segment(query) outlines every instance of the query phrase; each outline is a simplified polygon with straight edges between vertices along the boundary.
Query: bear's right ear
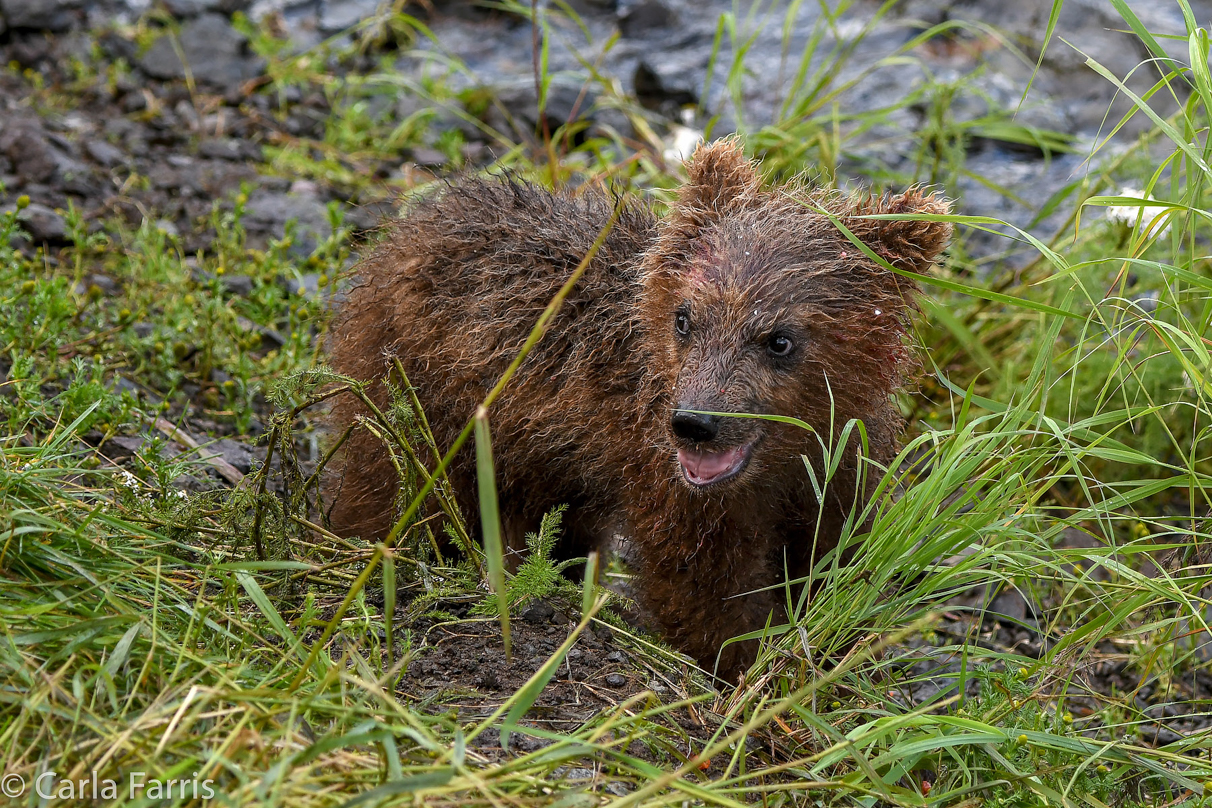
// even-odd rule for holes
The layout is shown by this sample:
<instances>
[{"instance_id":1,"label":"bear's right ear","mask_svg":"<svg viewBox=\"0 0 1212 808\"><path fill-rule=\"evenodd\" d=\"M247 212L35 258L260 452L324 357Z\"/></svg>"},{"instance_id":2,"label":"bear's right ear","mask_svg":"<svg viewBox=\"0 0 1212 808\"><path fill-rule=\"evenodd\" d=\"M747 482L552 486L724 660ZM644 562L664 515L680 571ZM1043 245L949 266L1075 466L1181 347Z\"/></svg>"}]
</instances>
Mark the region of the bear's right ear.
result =
<instances>
[{"instance_id":1,"label":"bear's right ear","mask_svg":"<svg viewBox=\"0 0 1212 808\"><path fill-rule=\"evenodd\" d=\"M761 184L754 164L745 156L738 139L726 138L707 143L700 143L686 164L689 180L679 189L670 214L693 227L701 227L711 220L743 206L759 192Z\"/></svg>"},{"instance_id":2,"label":"bear's right ear","mask_svg":"<svg viewBox=\"0 0 1212 808\"><path fill-rule=\"evenodd\" d=\"M924 192L921 188L913 188L899 195L888 195L855 199L843 217L848 229L878 254L894 266L922 273L926 273L950 241L953 229L950 222L925 219L867 219L862 217L873 215L915 215L946 216L951 213L951 203L941 195Z\"/></svg>"}]
</instances>

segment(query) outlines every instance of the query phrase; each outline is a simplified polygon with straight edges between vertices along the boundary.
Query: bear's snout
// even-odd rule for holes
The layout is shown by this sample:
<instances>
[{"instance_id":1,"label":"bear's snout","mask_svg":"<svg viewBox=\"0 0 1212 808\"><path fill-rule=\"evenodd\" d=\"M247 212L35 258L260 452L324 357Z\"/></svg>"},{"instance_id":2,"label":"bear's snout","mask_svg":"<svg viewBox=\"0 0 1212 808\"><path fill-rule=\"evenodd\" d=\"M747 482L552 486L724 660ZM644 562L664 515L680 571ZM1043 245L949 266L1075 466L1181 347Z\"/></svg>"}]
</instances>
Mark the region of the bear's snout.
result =
<instances>
[{"instance_id":1,"label":"bear's snout","mask_svg":"<svg viewBox=\"0 0 1212 808\"><path fill-rule=\"evenodd\" d=\"M671 427L676 436L695 443L704 443L715 439L718 435L720 420L719 416L694 413L679 409L674 411L671 420Z\"/></svg>"}]
</instances>

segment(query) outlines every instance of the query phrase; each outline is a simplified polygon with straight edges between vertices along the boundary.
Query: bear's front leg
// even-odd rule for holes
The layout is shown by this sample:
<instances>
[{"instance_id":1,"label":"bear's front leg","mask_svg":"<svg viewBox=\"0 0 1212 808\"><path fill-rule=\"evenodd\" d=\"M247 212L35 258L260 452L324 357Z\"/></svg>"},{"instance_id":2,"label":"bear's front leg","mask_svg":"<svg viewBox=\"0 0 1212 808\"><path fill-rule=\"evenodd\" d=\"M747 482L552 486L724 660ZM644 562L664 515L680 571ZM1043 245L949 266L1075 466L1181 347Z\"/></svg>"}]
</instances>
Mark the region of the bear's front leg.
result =
<instances>
[{"instance_id":1,"label":"bear's front leg","mask_svg":"<svg viewBox=\"0 0 1212 808\"><path fill-rule=\"evenodd\" d=\"M654 549L643 557L641 596L643 605L656 621L660 631L671 644L696 659L701 667L731 683L754 662L758 649L758 640L752 639L723 645L731 638L786 623L785 599L781 589L764 589L782 580L781 570L776 571L766 552L753 552L758 548L706 541L689 555L668 552L668 546Z\"/></svg>"}]
</instances>

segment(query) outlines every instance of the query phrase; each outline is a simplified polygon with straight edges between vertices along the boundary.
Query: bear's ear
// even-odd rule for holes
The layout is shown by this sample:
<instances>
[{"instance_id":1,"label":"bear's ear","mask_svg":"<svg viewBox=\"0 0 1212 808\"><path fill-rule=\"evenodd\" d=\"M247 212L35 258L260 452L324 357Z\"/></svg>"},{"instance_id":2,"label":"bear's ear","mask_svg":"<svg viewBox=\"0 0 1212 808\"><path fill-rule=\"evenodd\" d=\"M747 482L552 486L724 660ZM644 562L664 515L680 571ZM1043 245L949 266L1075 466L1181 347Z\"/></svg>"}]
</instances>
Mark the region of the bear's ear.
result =
<instances>
[{"instance_id":1,"label":"bear's ear","mask_svg":"<svg viewBox=\"0 0 1212 808\"><path fill-rule=\"evenodd\" d=\"M672 215L693 226L700 226L721 215L741 207L759 192L761 184L754 164L745 156L738 139L726 138L707 143L700 143L686 165L689 179L679 190L671 211Z\"/></svg>"},{"instance_id":2,"label":"bear's ear","mask_svg":"<svg viewBox=\"0 0 1212 808\"><path fill-rule=\"evenodd\" d=\"M905 215L948 215L951 211L951 203L940 195L924 193L921 189L912 189L896 196L868 197L852 202L842 219L847 228L875 252L894 266L920 273L926 272L949 242L952 234L952 223L926 220L896 220L853 218L863 216L884 214Z\"/></svg>"}]
</instances>

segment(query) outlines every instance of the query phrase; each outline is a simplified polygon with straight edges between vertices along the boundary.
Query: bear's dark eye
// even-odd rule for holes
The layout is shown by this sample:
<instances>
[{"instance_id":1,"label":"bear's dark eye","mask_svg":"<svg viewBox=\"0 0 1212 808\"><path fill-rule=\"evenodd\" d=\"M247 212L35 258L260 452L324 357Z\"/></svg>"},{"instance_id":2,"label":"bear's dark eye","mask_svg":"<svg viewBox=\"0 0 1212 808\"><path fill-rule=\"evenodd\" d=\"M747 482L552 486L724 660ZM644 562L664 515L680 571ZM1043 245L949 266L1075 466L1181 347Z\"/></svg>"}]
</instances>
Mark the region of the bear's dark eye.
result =
<instances>
[{"instance_id":1,"label":"bear's dark eye","mask_svg":"<svg viewBox=\"0 0 1212 808\"><path fill-rule=\"evenodd\" d=\"M679 310L675 315L674 322L675 330L679 336L689 336L691 325L689 314L683 310Z\"/></svg>"},{"instance_id":2,"label":"bear's dark eye","mask_svg":"<svg viewBox=\"0 0 1212 808\"><path fill-rule=\"evenodd\" d=\"M767 351L770 356L775 357L784 358L790 355L794 351L795 345L794 341L787 335L782 333L775 333L770 336L767 341Z\"/></svg>"}]
</instances>

